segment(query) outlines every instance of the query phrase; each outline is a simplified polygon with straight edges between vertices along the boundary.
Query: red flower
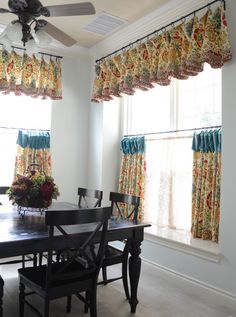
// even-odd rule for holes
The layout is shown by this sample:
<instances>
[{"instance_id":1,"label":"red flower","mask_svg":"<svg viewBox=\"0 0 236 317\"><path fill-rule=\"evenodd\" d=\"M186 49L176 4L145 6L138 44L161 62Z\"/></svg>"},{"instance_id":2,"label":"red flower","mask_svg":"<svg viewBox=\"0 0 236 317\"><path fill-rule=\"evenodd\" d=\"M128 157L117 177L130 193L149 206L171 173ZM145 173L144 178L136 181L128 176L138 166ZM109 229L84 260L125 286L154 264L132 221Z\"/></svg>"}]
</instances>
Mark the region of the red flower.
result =
<instances>
[{"instance_id":1,"label":"red flower","mask_svg":"<svg viewBox=\"0 0 236 317\"><path fill-rule=\"evenodd\" d=\"M48 201L50 201L52 199L52 195L53 193L54 187L53 183L49 182L45 182L45 183L41 185L40 189L42 196L43 200Z\"/></svg>"}]
</instances>

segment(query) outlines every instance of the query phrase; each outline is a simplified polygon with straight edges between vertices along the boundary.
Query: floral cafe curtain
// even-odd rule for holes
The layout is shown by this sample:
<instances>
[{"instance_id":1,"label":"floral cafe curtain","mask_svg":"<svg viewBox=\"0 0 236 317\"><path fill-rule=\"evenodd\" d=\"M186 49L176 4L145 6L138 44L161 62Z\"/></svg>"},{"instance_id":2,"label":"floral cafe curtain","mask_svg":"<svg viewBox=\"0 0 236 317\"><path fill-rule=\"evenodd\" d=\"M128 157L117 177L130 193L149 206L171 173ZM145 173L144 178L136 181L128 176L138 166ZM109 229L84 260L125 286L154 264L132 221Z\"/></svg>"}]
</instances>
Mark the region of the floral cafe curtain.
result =
<instances>
[{"instance_id":1,"label":"floral cafe curtain","mask_svg":"<svg viewBox=\"0 0 236 317\"><path fill-rule=\"evenodd\" d=\"M18 95L24 94L33 97L49 98L53 100L62 99L61 70L61 64L59 59L54 61L51 57L50 62L45 61L43 56L39 61L34 55L31 57L24 52L23 56L17 54L14 50L10 53L3 48L0 48L0 91L5 94L13 92Z\"/></svg>"},{"instance_id":2,"label":"floral cafe curtain","mask_svg":"<svg viewBox=\"0 0 236 317\"><path fill-rule=\"evenodd\" d=\"M21 129L18 133L17 144L17 149L15 167L15 176L18 174L23 175L27 174L31 166L38 166L39 171L44 173L46 175L51 176L51 164L50 141L50 136L49 132L37 131L21 131Z\"/></svg>"},{"instance_id":3,"label":"floral cafe curtain","mask_svg":"<svg viewBox=\"0 0 236 317\"><path fill-rule=\"evenodd\" d=\"M183 22L167 30L163 30L152 37L134 47L130 46L127 50L122 50L121 54L107 58L96 64L95 69L96 76L94 83L93 92L91 100L94 102L109 101L115 96L120 97L124 94L133 95L136 89L147 90L153 87L153 84L165 85L169 85L172 77L179 79L186 79L190 76L195 76L204 69L204 63L208 63L213 68L221 68L225 63L231 59L230 42L229 43L227 24L223 2L222 4L213 10L209 7L206 13L200 18L195 16L187 22Z\"/></svg>"},{"instance_id":4,"label":"floral cafe curtain","mask_svg":"<svg viewBox=\"0 0 236 317\"><path fill-rule=\"evenodd\" d=\"M121 164L119 182L119 186L118 191L121 193L133 195L140 197L140 206L138 214L138 220L143 220L144 200L145 178L146 171L145 150L145 137L136 137L134 138L124 138L121 142L121 146L123 154Z\"/></svg>"},{"instance_id":5,"label":"floral cafe curtain","mask_svg":"<svg viewBox=\"0 0 236 317\"><path fill-rule=\"evenodd\" d=\"M203 131L200 133L195 133L193 137L193 142L192 146L193 152L193 176L192 199L192 226L191 231L194 237L218 242L220 214L220 192L221 170L221 136L222 132L220 128L219 130L207 131Z\"/></svg>"}]
</instances>

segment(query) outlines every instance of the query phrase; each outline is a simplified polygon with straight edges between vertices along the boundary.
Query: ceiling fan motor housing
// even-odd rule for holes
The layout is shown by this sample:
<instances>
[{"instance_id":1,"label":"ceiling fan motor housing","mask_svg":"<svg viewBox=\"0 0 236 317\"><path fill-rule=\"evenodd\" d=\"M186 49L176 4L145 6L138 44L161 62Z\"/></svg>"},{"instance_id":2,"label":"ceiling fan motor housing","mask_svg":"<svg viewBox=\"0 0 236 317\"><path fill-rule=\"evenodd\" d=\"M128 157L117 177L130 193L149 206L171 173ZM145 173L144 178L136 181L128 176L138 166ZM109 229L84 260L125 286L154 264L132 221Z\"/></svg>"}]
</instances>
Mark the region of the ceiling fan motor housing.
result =
<instances>
[{"instance_id":1,"label":"ceiling fan motor housing","mask_svg":"<svg viewBox=\"0 0 236 317\"><path fill-rule=\"evenodd\" d=\"M33 15L39 13L41 9L43 6L39 0L9 0L8 3L9 8L13 11L27 11L28 13L32 13Z\"/></svg>"}]
</instances>

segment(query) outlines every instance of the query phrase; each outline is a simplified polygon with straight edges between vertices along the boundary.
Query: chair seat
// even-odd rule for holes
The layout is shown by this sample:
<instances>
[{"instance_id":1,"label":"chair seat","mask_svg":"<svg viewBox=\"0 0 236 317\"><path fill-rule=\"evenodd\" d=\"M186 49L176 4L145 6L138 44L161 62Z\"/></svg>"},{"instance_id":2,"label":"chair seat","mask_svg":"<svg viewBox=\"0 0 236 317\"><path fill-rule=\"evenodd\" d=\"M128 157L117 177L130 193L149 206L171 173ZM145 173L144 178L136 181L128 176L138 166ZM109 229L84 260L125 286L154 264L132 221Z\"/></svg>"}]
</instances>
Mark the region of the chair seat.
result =
<instances>
[{"instance_id":1,"label":"chair seat","mask_svg":"<svg viewBox=\"0 0 236 317\"><path fill-rule=\"evenodd\" d=\"M120 250L110 245L107 245L106 247L105 254L102 266L109 266L121 263L124 255L123 254L123 250Z\"/></svg>"},{"instance_id":2,"label":"chair seat","mask_svg":"<svg viewBox=\"0 0 236 317\"><path fill-rule=\"evenodd\" d=\"M60 279L55 278L51 284L51 288L59 286L65 285L79 281L87 280L89 275L91 279L91 274L94 270L94 268L86 269L79 263L74 263L69 265L63 273L64 274L60 273ZM46 271L47 265L41 265L41 266L22 268L18 270L20 277L26 280L32 284L36 285L41 287L41 289L45 289L46 285L45 286L46 276ZM60 271L61 268L65 266L65 262L61 262L57 263L52 263L52 275L56 272ZM68 274L71 277L68 280ZM62 278L63 275L63 280Z\"/></svg>"}]
</instances>

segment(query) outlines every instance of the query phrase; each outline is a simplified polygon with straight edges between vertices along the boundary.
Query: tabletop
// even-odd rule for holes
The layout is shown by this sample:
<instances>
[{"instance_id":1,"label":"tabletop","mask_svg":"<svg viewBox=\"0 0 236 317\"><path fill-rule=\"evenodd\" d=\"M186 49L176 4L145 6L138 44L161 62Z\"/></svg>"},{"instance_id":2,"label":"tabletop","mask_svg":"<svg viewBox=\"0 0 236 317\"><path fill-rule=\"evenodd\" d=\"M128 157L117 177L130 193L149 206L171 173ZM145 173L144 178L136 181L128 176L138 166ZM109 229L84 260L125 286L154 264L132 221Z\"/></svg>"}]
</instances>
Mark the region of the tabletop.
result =
<instances>
[{"instance_id":1,"label":"tabletop","mask_svg":"<svg viewBox=\"0 0 236 317\"><path fill-rule=\"evenodd\" d=\"M44 222L45 218L43 213L36 211L27 211L23 217L18 212L16 206L8 205L0 206L0 257L13 256L20 254L22 251L17 252L17 250L8 250L6 253L5 247L8 246L15 245L19 242L22 246L22 242L33 241L37 242L38 239L48 239L48 229ZM127 238L132 235L131 231L134 229L143 228L149 226L148 224L140 223L135 224L131 221L118 221L114 219L109 220L108 239L110 241L125 237ZM49 210L69 210L78 209L77 205L65 202L55 202L49 208ZM80 225L80 232L91 232L93 228L90 223L89 225Z\"/></svg>"}]
</instances>

